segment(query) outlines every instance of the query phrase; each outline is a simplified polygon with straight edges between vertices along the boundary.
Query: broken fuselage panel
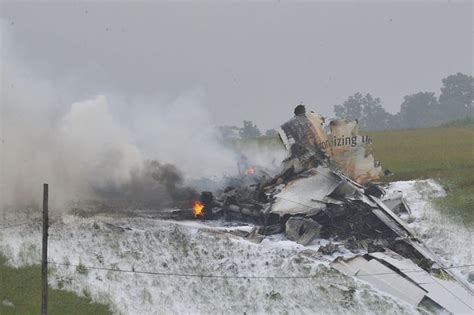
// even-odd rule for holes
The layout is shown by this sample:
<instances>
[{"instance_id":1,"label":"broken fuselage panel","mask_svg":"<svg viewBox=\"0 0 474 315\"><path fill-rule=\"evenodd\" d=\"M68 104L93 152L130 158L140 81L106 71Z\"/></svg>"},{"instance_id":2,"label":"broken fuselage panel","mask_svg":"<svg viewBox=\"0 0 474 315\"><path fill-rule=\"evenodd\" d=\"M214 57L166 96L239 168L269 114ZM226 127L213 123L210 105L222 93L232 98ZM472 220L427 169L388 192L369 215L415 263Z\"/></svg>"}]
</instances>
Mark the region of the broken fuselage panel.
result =
<instances>
[{"instance_id":1,"label":"broken fuselage panel","mask_svg":"<svg viewBox=\"0 0 474 315\"><path fill-rule=\"evenodd\" d=\"M341 170L348 177L360 184L365 184L380 178L382 174L382 169L380 165L368 151L372 141L368 136L363 136L359 134L358 122L355 120L340 119L331 121L329 125L330 133L326 132L324 126L324 119L317 114L313 113L302 115L298 115L282 125L278 132L281 140L292 157L306 158L306 156L316 154L324 157L337 168Z\"/></svg>"}]
</instances>

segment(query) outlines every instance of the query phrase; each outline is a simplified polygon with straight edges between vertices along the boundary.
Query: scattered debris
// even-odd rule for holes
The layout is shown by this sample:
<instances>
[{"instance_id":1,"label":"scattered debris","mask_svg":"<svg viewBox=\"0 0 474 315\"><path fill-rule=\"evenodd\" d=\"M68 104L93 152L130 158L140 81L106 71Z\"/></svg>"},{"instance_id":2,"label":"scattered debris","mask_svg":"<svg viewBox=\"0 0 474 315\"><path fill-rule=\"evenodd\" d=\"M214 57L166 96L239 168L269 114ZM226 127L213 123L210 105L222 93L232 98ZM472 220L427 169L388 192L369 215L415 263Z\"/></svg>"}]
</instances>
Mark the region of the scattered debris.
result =
<instances>
[{"instance_id":1,"label":"scattered debris","mask_svg":"<svg viewBox=\"0 0 474 315\"><path fill-rule=\"evenodd\" d=\"M372 284L377 288L420 308L430 312L439 313L445 311L455 314L467 314L472 312L472 292L458 281L456 281L450 276L440 278L437 272L429 272L419 267L416 263L409 259L405 258L387 248L384 252L376 252L363 255L359 255L347 260L337 259L330 265L340 271L349 275L357 277ZM442 270L444 274L446 271L442 269L435 270ZM454 293L457 298L452 298Z\"/></svg>"},{"instance_id":2,"label":"scattered debris","mask_svg":"<svg viewBox=\"0 0 474 315\"><path fill-rule=\"evenodd\" d=\"M383 199L384 204L391 210L398 215L405 214L411 214L411 210L405 200L403 196L403 192L399 191L397 191L394 195L389 198L387 198Z\"/></svg>"},{"instance_id":3,"label":"scattered debris","mask_svg":"<svg viewBox=\"0 0 474 315\"><path fill-rule=\"evenodd\" d=\"M250 233L247 233L249 234L245 236L245 240L246 239L252 242L257 243L261 243L264 238L264 235L258 233L258 229L259 230L257 227L253 227Z\"/></svg>"},{"instance_id":4,"label":"scattered debris","mask_svg":"<svg viewBox=\"0 0 474 315\"><path fill-rule=\"evenodd\" d=\"M285 230L286 235L288 239L297 242L297 243L305 246L309 244L315 238L319 236L321 229L321 225L316 222L310 218L296 217L292 217L287 220Z\"/></svg>"},{"instance_id":5,"label":"scattered debris","mask_svg":"<svg viewBox=\"0 0 474 315\"><path fill-rule=\"evenodd\" d=\"M288 157L283 161L281 173L273 177L253 168L251 172L241 171L241 178L232 181L233 185L215 193L203 192L201 198L203 215L198 217L208 219L221 217L228 221L236 220L249 221L259 226L243 237L258 243L267 235L284 232L288 239L306 247L316 238L331 240L328 244L319 247L317 254L332 256L343 246L357 255L348 260L337 259L331 264L334 268L372 283L377 287L421 308L430 311L446 310L453 313L466 312L474 296L472 290L441 263L434 253L425 246L398 215L410 216L411 211L403 197L403 192L384 200L385 190L373 182L383 175L381 164L368 152L372 141L367 137L359 135L357 121L335 120L329 124L330 133L325 133L324 118L314 113L307 114L299 108L295 117L281 126L279 135L288 152ZM455 290L460 297L457 301L449 296L449 290ZM379 274L384 276L363 277L363 274ZM416 270L418 273L408 273L407 270ZM436 285L441 280L443 285Z\"/></svg>"}]
</instances>

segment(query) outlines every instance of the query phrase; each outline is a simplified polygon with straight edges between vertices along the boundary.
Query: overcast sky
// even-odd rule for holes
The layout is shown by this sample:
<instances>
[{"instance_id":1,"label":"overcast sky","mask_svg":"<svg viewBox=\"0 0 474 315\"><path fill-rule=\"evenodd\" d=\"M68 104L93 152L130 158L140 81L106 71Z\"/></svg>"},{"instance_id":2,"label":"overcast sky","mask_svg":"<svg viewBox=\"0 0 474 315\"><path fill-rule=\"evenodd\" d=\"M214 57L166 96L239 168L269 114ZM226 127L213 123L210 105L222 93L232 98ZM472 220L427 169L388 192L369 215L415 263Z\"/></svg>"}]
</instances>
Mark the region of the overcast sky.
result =
<instances>
[{"instance_id":1,"label":"overcast sky","mask_svg":"<svg viewBox=\"0 0 474 315\"><path fill-rule=\"evenodd\" d=\"M278 126L292 115L293 106L302 101L311 108L331 117L333 106L358 91L382 98L385 107L391 112L397 112L404 95L421 91L439 92L442 77L459 72L473 75L473 51L472 2L447 1L431 2L338 2L290 3L275 1L264 3L105 3L45 3L37 4L1 2L1 19L10 39L6 49L38 76L58 86L67 85L76 101L99 94L124 98L139 110L140 100L169 99L197 90L201 100L210 111L216 124L241 124L242 119L251 119L264 129Z\"/></svg>"}]
</instances>

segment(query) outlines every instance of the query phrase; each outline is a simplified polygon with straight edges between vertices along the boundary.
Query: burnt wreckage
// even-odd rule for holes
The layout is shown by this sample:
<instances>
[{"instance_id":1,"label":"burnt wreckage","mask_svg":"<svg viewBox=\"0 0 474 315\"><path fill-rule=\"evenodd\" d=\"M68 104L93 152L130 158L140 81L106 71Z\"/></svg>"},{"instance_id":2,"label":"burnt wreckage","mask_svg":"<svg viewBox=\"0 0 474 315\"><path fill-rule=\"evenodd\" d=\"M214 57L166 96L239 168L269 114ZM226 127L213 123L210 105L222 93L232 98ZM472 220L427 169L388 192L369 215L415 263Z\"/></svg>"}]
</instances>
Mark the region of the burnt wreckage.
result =
<instances>
[{"instance_id":1,"label":"burnt wreckage","mask_svg":"<svg viewBox=\"0 0 474 315\"><path fill-rule=\"evenodd\" d=\"M229 186L214 196L211 192L202 192L200 201L196 202L194 208L200 210L194 215L206 219L221 217L252 221L261 227L254 229L249 236L260 241L266 235L284 232L287 238L302 245L307 245L316 238L332 240L352 251L354 255L349 259L337 258L331 263L332 267L346 274L361 278L378 288L426 311L447 311L451 313L472 313L474 295L468 284L457 278L450 269L445 267L433 252L422 243L398 215L411 212L401 193L384 200L385 190L372 182L382 176L382 168L368 151L371 140L359 134L357 121L343 120L331 121L328 132L324 129L324 118L314 113L302 113L283 124L279 130L280 138L289 153L283 164L283 170L276 176L270 176L261 170L251 169L245 172ZM321 254L331 254L336 251L334 243L319 248Z\"/></svg>"}]
</instances>

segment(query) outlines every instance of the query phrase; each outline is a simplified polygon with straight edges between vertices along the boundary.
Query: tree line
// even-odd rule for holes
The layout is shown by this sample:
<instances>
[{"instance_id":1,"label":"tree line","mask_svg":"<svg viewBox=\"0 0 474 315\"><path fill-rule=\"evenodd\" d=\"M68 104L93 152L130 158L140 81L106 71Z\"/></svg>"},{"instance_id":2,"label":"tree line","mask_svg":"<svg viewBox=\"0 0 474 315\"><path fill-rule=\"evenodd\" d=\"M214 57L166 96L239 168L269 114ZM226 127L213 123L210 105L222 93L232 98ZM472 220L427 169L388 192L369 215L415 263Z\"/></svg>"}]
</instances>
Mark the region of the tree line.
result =
<instances>
[{"instance_id":1,"label":"tree line","mask_svg":"<svg viewBox=\"0 0 474 315\"><path fill-rule=\"evenodd\" d=\"M391 129L420 128L453 124L453 122L464 120L470 122L474 121L474 109L472 101L472 97L474 86L474 77L458 73L442 79L441 93L438 98L434 92L420 92L405 96L399 110L395 115L386 111L380 98L374 97L369 93L364 95L359 92L351 96L341 104L334 105L333 109L336 118L358 120L361 129L369 131ZM263 135L271 137L278 133L273 129L269 129L263 134L252 121L243 120L243 127L229 126L219 126L218 131L223 139L253 139Z\"/></svg>"},{"instance_id":2,"label":"tree line","mask_svg":"<svg viewBox=\"0 0 474 315\"><path fill-rule=\"evenodd\" d=\"M460 73L442 79L441 93L437 98L434 92L420 92L405 96L398 113L394 114L389 113L384 109L381 99L368 94L356 93L348 98L343 104L338 105L334 105L334 114L338 118L358 119L361 129L366 130L400 129L409 128L420 128L436 126L459 120L468 119L472 120L474 116L472 97L474 86L474 82L473 77Z\"/></svg>"},{"instance_id":3,"label":"tree line","mask_svg":"<svg viewBox=\"0 0 474 315\"><path fill-rule=\"evenodd\" d=\"M221 126L217 127L219 134L221 138L226 140L233 139L254 139L263 136L272 137L277 136L278 132L274 129L269 129L263 134L257 126L251 121L243 120L243 127L231 126Z\"/></svg>"}]
</instances>

